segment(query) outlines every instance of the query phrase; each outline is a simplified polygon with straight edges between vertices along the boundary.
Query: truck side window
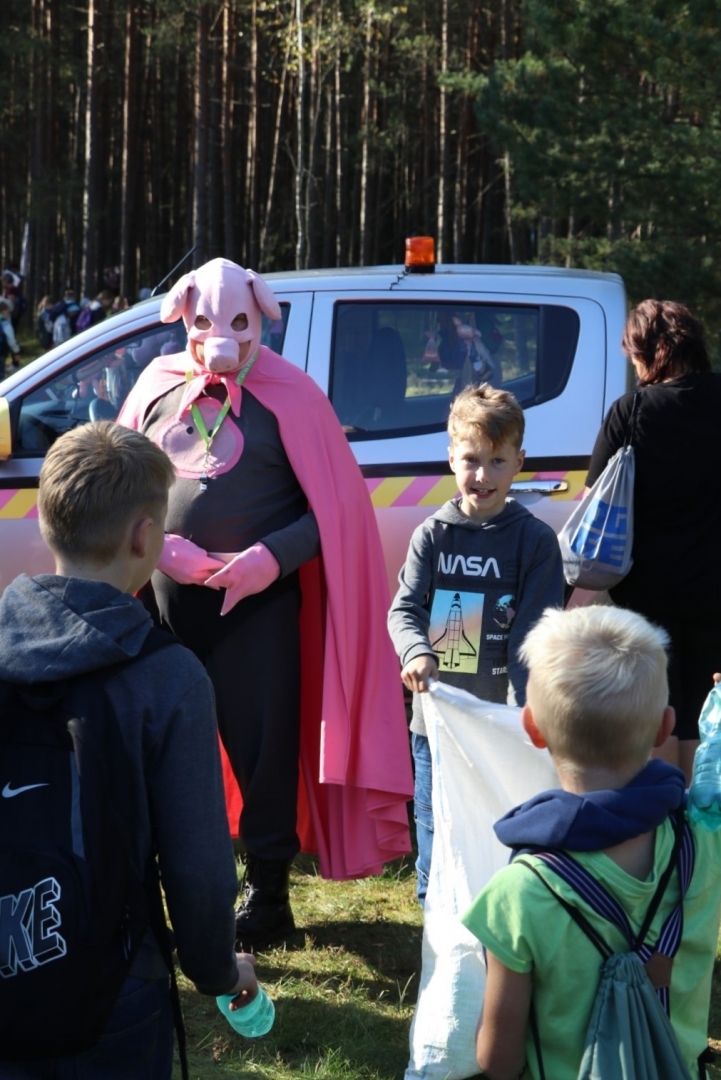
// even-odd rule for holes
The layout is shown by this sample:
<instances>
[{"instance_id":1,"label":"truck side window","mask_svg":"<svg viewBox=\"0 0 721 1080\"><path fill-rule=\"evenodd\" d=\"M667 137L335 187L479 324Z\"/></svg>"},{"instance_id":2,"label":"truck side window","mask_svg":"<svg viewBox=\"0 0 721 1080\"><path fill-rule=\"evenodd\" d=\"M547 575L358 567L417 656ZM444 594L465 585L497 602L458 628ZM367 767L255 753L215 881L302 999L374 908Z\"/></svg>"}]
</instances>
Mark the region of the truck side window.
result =
<instances>
[{"instance_id":1,"label":"truck side window","mask_svg":"<svg viewBox=\"0 0 721 1080\"><path fill-rule=\"evenodd\" d=\"M282 355L284 342L291 305L286 302L280 303L281 313L281 317L277 320L271 320L264 314L262 314L261 344Z\"/></svg>"},{"instance_id":2,"label":"truck side window","mask_svg":"<svg viewBox=\"0 0 721 1080\"><path fill-rule=\"evenodd\" d=\"M96 352L86 355L22 400L19 416L16 445L18 451L42 455L62 433L87 422L115 418L141 371L161 352L178 352L185 348L186 336L183 324L179 322L167 326L160 324Z\"/></svg>"},{"instance_id":3,"label":"truck side window","mask_svg":"<svg viewBox=\"0 0 721 1080\"><path fill-rule=\"evenodd\" d=\"M336 305L332 348L330 398L347 435L352 440L428 433L444 429L452 398L467 384L486 382L512 391L525 408L560 394L571 370L581 324L575 310L559 305L524 305L414 301L405 300L340 302Z\"/></svg>"}]
</instances>

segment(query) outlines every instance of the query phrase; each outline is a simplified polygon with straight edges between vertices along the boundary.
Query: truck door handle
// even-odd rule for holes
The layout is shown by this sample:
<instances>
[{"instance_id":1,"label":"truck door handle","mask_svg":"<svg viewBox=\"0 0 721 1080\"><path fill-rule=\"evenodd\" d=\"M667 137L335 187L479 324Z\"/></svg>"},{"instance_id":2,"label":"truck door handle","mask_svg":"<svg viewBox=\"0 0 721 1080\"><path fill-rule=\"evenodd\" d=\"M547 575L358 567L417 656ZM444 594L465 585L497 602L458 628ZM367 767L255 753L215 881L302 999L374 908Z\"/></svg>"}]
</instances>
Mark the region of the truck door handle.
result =
<instances>
[{"instance_id":1,"label":"truck door handle","mask_svg":"<svg viewBox=\"0 0 721 1080\"><path fill-rule=\"evenodd\" d=\"M512 484L510 491L511 493L534 494L549 496L555 494L569 491L569 485L567 481L563 480L544 480L540 480L520 481Z\"/></svg>"}]
</instances>

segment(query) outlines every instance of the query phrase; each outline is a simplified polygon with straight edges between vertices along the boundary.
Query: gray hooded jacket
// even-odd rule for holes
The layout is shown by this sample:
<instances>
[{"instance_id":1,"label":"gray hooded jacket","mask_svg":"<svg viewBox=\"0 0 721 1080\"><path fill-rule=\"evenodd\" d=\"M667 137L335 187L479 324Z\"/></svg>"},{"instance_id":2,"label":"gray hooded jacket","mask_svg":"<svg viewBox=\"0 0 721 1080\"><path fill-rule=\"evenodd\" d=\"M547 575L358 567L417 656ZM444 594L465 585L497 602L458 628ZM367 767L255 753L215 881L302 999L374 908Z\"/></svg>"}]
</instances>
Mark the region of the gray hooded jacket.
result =
<instances>
[{"instance_id":1,"label":"gray hooded jacket","mask_svg":"<svg viewBox=\"0 0 721 1080\"><path fill-rule=\"evenodd\" d=\"M212 688L201 663L184 646L172 644L113 673L111 665L138 655L152 623L141 602L106 583L47 575L32 579L22 574L0 596L0 679L15 683L43 683L108 667L107 687L129 753L135 798L130 832L136 871L142 875L155 842L180 966L201 992L216 995L228 992L238 979L234 953L234 906L237 895L237 878L225 811ZM167 977L167 970L150 931L131 969L134 975L149 978Z\"/></svg>"},{"instance_id":2,"label":"gray hooded jacket","mask_svg":"<svg viewBox=\"0 0 721 1080\"><path fill-rule=\"evenodd\" d=\"M399 575L400 587L389 612L388 629L403 667L416 656L435 653L439 663L439 679L491 702L524 704L527 674L517 654L525 635L547 606L562 606L564 585L560 552L554 531L512 498L507 500L504 510L487 522L476 523L461 512L457 500L450 500L414 531L405 563ZM425 735L419 695L415 695L411 731Z\"/></svg>"}]
</instances>

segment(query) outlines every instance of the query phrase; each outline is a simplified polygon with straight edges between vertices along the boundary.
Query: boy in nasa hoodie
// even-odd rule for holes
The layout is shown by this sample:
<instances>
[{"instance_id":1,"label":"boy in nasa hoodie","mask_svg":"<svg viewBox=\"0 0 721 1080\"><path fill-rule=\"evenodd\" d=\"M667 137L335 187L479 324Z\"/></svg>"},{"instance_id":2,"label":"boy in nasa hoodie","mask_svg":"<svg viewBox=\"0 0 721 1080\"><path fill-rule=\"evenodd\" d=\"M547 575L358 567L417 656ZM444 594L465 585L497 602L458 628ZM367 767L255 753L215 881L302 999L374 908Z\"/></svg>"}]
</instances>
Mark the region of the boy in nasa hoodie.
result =
<instances>
[{"instance_id":1,"label":"boy in nasa hoodie","mask_svg":"<svg viewBox=\"0 0 721 1080\"><path fill-rule=\"evenodd\" d=\"M466 387L454 400L449 419L449 461L461 495L449 501L415 530L399 577L400 587L389 612L388 628L402 666L401 677L406 687L413 691L412 746L415 765L415 816L418 848L417 891L421 905L425 901L433 839L431 756L418 694L428 692L430 680L439 679L491 702L524 705L527 674L518 652L528 630L548 606L562 606L564 587L562 563L555 532L507 495L516 474L522 469L525 452L521 448L525 425L523 411L511 393L484 385Z\"/></svg>"}]
</instances>

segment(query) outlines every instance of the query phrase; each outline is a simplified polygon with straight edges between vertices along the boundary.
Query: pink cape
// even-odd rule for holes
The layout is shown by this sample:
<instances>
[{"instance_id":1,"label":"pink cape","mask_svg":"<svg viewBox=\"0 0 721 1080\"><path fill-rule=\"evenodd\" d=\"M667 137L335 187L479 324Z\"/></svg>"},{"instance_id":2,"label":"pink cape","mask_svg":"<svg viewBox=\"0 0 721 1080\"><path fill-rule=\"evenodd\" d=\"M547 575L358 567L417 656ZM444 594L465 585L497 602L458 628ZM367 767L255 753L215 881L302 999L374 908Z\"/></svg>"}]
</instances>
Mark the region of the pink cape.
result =
<instances>
[{"instance_id":1,"label":"pink cape","mask_svg":"<svg viewBox=\"0 0 721 1080\"><path fill-rule=\"evenodd\" d=\"M385 627L389 600L383 555L374 514L365 483L330 403L310 377L263 345L244 385L277 419L285 451L318 522L323 555L301 567L301 778L297 826L303 851L318 851L321 875L339 880L379 873L383 864L410 851L407 803L413 791L408 737L398 663ZM186 353L158 357L144 370L118 417L123 425L140 430L149 405L184 381L191 359ZM226 755L222 754L229 824L235 836L242 801Z\"/></svg>"}]
</instances>

